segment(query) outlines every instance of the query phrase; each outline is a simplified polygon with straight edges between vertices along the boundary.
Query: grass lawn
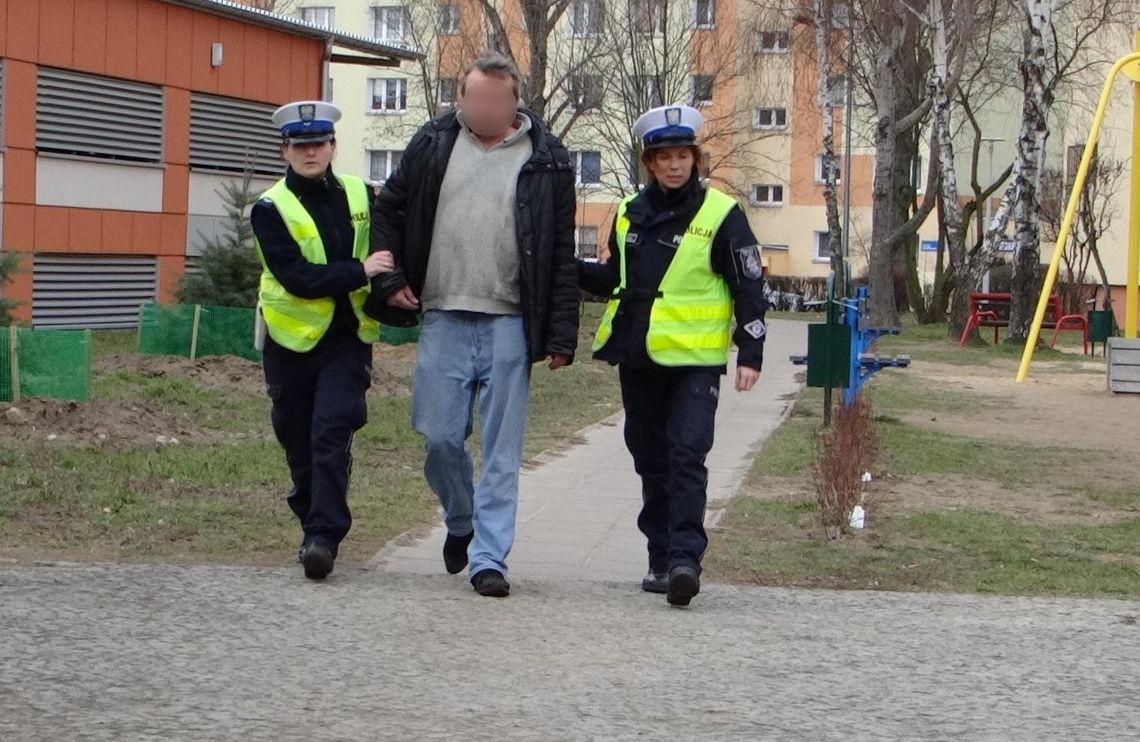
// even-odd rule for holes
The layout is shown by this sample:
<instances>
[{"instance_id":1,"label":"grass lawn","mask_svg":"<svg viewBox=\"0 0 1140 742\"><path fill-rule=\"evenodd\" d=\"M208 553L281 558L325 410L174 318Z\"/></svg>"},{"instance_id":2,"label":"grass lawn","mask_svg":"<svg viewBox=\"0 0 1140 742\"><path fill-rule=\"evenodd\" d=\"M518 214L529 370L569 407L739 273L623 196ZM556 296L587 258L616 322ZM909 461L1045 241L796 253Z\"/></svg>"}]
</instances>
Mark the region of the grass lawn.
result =
<instances>
[{"instance_id":1,"label":"grass lawn","mask_svg":"<svg viewBox=\"0 0 1140 742\"><path fill-rule=\"evenodd\" d=\"M1038 351L1029 384L1012 383L1021 349L1002 345L959 349L947 343L945 327L910 327L881 343L883 353L908 353L917 361L910 369L882 371L867 387L875 409L883 456L866 496L868 527L831 542L823 538L809 472L821 419L822 390L804 389L785 424L767 441L757 457L742 494L731 501L713 536L706 564L712 578L762 584L837 588L946 591L1006 594L1140 597L1140 469L1122 449L1140 436L1140 399L1114 397L1103 391L1103 364L1081 356L1075 333L1055 350Z\"/></svg>"},{"instance_id":2,"label":"grass lawn","mask_svg":"<svg viewBox=\"0 0 1140 742\"><path fill-rule=\"evenodd\" d=\"M268 401L261 389L260 367L233 358L218 366L179 359L138 359L133 332L99 332L93 336L93 399L88 405L44 404L43 413L0 441L0 526L5 532L0 559L22 562L41 559L210 561L245 563L280 563L293 557L300 531L284 500L290 482L283 454L271 432ZM353 479L350 498L355 524L341 551L348 560L366 560L392 536L435 520L436 501L422 479L422 441L410 428L410 397L374 386L369 395L369 424L355 437ZM578 430L621 409L615 371L588 358L589 335L596 326L602 305L589 304L584 311L579 359L569 368L553 372L541 365L534 370L526 450L528 457L570 441ZM82 415L76 439L47 439L57 425ZM389 371L408 384L415 355L403 351ZM159 444L155 432L179 439L176 445ZM384 369L387 355L380 354L376 363Z\"/></svg>"}]
</instances>

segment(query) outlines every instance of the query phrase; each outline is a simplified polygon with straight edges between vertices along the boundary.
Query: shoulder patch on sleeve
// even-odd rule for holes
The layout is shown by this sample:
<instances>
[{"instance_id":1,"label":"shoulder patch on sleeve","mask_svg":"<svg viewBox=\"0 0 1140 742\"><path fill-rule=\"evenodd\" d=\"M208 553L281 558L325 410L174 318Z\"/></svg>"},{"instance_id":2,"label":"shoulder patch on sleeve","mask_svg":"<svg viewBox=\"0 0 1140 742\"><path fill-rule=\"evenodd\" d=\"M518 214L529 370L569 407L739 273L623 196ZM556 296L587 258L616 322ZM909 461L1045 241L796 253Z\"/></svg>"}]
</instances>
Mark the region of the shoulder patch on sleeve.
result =
<instances>
[{"instance_id":1,"label":"shoulder patch on sleeve","mask_svg":"<svg viewBox=\"0 0 1140 742\"><path fill-rule=\"evenodd\" d=\"M746 278L755 280L763 277L763 269L761 255L761 249L759 245L754 244L742 247L739 247L734 250L734 256L741 275Z\"/></svg>"}]
</instances>

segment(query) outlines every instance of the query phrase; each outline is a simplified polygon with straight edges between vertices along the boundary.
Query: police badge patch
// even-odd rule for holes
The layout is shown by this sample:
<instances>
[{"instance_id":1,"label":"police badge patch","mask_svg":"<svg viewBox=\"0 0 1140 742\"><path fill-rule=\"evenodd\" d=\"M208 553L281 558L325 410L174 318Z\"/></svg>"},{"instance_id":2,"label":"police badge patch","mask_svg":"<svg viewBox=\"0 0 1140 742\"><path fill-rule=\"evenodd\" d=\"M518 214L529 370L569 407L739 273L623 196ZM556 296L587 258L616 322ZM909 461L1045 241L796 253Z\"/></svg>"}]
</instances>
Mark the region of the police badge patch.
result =
<instances>
[{"instance_id":1,"label":"police badge patch","mask_svg":"<svg viewBox=\"0 0 1140 742\"><path fill-rule=\"evenodd\" d=\"M758 319L756 319L744 325L743 328L747 334L754 339L758 340L766 335L766 326L764 322Z\"/></svg>"},{"instance_id":2,"label":"police badge patch","mask_svg":"<svg viewBox=\"0 0 1140 742\"><path fill-rule=\"evenodd\" d=\"M738 248L735 251L737 262L742 276L753 280L760 279L763 275L763 268L761 258L761 251L759 245L752 245L744 247Z\"/></svg>"}]
</instances>

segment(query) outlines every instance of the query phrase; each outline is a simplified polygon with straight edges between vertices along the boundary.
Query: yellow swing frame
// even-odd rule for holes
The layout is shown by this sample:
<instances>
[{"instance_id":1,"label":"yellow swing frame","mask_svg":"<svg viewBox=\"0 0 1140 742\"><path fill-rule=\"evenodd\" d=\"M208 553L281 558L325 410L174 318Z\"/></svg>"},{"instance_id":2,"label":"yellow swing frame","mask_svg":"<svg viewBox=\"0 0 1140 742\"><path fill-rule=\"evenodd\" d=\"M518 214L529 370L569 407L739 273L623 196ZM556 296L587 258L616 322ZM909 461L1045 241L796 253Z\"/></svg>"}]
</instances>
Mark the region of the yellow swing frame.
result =
<instances>
[{"instance_id":1,"label":"yellow swing frame","mask_svg":"<svg viewBox=\"0 0 1140 742\"><path fill-rule=\"evenodd\" d=\"M1073 221L1088 174L1094 150L1099 137L1114 82L1121 73L1133 81L1133 115L1128 250L1124 337L1133 339L1137 338L1137 313L1140 294L1140 31L1135 36L1136 51L1118 59L1108 73L1093 119L1089 134L1077 172L1028 338L1025 345L1016 379L1020 383L1027 376L1040 335L1051 294L1054 287Z\"/></svg>"}]
</instances>

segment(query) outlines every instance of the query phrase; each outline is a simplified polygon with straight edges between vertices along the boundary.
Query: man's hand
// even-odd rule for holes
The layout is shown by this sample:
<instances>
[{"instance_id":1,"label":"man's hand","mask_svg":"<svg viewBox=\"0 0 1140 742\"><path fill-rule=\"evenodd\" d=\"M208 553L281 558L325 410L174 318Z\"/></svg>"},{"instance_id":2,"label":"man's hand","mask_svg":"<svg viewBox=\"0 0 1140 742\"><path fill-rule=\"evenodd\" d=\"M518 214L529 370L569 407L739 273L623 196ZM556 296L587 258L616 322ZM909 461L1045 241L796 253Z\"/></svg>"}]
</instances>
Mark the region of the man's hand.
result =
<instances>
[{"instance_id":1,"label":"man's hand","mask_svg":"<svg viewBox=\"0 0 1140 742\"><path fill-rule=\"evenodd\" d=\"M570 365L570 357L563 354L551 354L549 357L549 368L552 370L556 370Z\"/></svg>"},{"instance_id":2,"label":"man's hand","mask_svg":"<svg viewBox=\"0 0 1140 742\"><path fill-rule=\"evenodd\" d=\"M735 388L737 392L746 392L751 390L760 377L760 371L749 367L742 366L738 366L736 375Z\"/></svg>"},{"instance_id":3,"label":"man's hand","mask_svg":"<svg viewBox=\"0 0 1140 742\"><path fill-rule=\"evenodd\" d=\"M395 269L395 262L393 254L389 251L379 251L369 255L363 263L365 272L368 278L372 278L381 273L389 272Z\"/></svg>"},{"instance_id":4,"label":"man's hand","mask_svg":"<svg viewBox=\"0 0 1140 742\"><path fill-rule=\"evenodd\" d=\"M401 309L409 311L418 311L419 307L419 300L417 299L409 286L406 286L387 297L386 301L388 305Z\"/></svg>"}]
</instances>

